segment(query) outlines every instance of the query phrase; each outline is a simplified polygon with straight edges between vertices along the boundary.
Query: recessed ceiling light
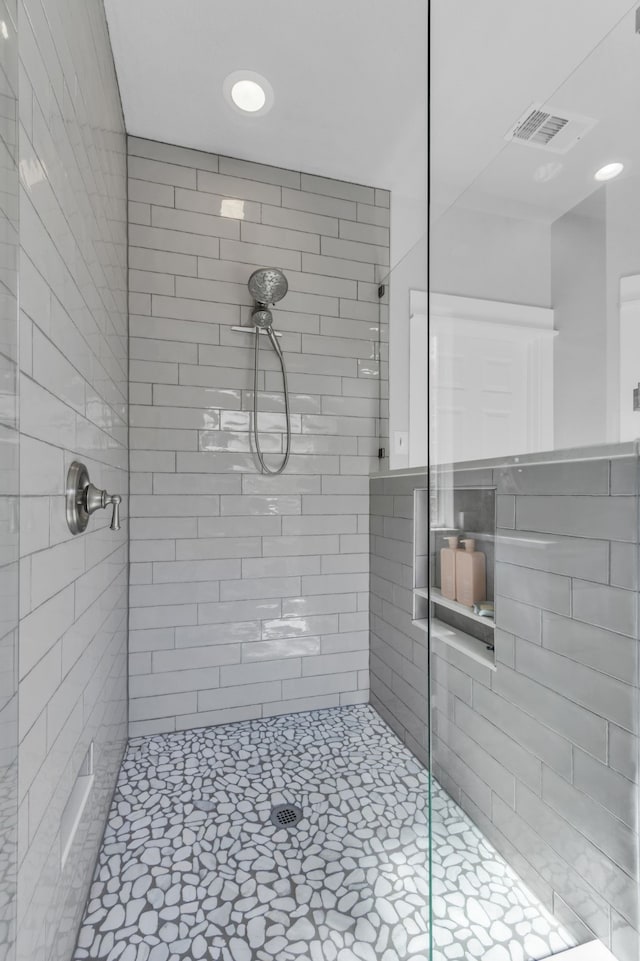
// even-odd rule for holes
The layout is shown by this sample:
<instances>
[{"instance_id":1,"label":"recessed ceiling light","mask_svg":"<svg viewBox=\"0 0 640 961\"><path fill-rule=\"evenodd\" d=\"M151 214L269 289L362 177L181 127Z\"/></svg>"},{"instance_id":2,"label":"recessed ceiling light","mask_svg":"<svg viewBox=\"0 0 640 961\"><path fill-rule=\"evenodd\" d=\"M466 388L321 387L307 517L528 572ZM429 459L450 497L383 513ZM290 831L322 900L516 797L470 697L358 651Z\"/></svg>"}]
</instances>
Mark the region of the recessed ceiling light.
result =
<instances>
[{"instance_id":1,"label":"recessed ceiling light","mask_svg":"<svg viewBox=\"0 0 640 961\"><path fill-rule=\"evenodd\" d=\"M259 111L264 105L266 101L266 96L263 88L257 82L250 80L239 80L233 86L231 90L231 97L236 106L247 112L253 113Z\"/></svg>"},{"instance_id":2,"label":"recessed ceiling light","mask_svg":"<svg viewBox=\"0 0 640 961\"><path fill-rule=\"evenodd\" d=\"M624 164L620 162L615 162L604 165L594 175L594 179L598 181L608 181L618 176L624 170Z\"/></svg>"},{"instance_id":3,"label":"recessed ceiling light","mask_svg":"<svg viewBox=\"0 0 640 961\"><path fill-rule=\"evenodd\" d=\"M265 115L272 107L274 100L273 90L266 78L252 71L240 70L232 73L224 80L223 89L226 100L236 111L253 116Z\"/></svg>"}]
</instances>

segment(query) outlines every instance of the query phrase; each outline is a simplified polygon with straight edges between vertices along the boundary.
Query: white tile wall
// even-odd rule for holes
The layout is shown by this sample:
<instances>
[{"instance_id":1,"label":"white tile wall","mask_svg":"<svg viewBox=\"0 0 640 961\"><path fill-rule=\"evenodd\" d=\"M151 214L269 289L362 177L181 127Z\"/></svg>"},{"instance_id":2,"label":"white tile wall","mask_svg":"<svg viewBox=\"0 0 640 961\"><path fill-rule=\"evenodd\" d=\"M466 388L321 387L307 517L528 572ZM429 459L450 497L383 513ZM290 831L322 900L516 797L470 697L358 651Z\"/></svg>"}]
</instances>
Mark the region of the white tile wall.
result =
<instances>
[{"instance_id":1,"label":"white tile wall","mask_svg":"<svg viewBox=\"0 0 640 961\"><path fill-rule=\"evenodd\" d=\"M368 700L368 474L378 467L377 448L386 445L378 395L387 400L387 322L377 296L376 280L389 261L389 197L387 192L129 137L130 195L135 207L130 225L131 331L131 734L141 734ZM246 285L253 268L271 265L285 269L291 290L274 312L289 372L293 428L292 458L284 476L261 476L252 451L253 339L230 328L248 320L252 302ZM284 423L280 373L275 355L262 349L260 421L264 451L281 453Z\"/></svg>"},{"instance_id":2,"label":"white tile wall","mask_svg":"<svg viewBox=\"0 0 640 961\"><path fill-rule=\"evenodd\" d=\"M19 487L18 376L18 188L17 123L18 53L15 2L0 0L0 20L3 24L2 55L0 62L0 272L0 434L1 452L0 485L0 588L2 600L0 607L0 958L4 961L15 961L17 869L16 855L18 827L17 662L18 654L19 540L18 517Z\"/></svg>"},{"instance_id":3,"label":"white tile wall","mask_svg":"<svg viewBox=\"0 0 640 961\"><path fill-rule=\"evenodd\" d=\"M70 957L126 735L126 608L127 522L118 534L109 531L106 514L95 518L86 534L73 538L66 525L63 493L67 466L75 457L85 461L96 484L127 495L126 146L119 98L102 3L67 0L19 0L20 99L21 373L20 377L22 530L19 717L19 784L20 818L18 900L20 961L66 961ZM90 741L95 743L96 779L91 799L63 873L60 868L60 819Z\"/></svg>"}]
</instances>

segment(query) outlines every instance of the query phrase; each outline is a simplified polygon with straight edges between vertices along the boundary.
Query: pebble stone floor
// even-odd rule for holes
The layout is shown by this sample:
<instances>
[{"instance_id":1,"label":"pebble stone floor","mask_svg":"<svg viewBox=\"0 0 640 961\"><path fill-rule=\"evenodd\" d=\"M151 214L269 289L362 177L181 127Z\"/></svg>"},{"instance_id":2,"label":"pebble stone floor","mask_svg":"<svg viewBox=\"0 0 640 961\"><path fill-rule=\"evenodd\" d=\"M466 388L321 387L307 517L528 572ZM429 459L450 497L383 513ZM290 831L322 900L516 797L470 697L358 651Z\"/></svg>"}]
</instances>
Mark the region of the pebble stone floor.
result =
<instances>
[{"instance_id":1,"label":"pebble stone floor","mask_svg":"<svg viewBox=\"0 0 640 961\"><path fill-rule=\"evenodd\" d=\"M428 919L428 775L371 707L358 705L131 740L124 759L73 961L200 961L427 961L429 954ZM478 958L487 961L517 961L546 958L573 943L445 792L433 784L433 961ZM304 816L294 829L279 828L268 821L272 805L285 802L299 804Z\"/></svg>"}]
</instances>

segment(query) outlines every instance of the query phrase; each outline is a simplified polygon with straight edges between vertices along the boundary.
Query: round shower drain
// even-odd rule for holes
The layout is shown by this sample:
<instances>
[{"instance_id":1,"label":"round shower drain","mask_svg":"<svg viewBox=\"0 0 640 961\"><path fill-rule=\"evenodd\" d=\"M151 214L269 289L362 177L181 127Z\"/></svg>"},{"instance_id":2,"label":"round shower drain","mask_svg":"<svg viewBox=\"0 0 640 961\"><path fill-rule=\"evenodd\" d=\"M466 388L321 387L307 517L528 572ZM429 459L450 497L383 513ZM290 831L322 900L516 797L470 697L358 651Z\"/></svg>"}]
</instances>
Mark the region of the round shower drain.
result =
<instances>
[{"instance_id":1,"label":"round shower drain","mask_svg":"<svg viewBox=\"0 0 640 961\"><path fill-rule=\"evenodd\" d=\"M285 803L273 806L270 815L270 821L277 827L283 827L289 829L295 827L303 817L303 812L298 806Z\"/></svg>"}]
</instances>

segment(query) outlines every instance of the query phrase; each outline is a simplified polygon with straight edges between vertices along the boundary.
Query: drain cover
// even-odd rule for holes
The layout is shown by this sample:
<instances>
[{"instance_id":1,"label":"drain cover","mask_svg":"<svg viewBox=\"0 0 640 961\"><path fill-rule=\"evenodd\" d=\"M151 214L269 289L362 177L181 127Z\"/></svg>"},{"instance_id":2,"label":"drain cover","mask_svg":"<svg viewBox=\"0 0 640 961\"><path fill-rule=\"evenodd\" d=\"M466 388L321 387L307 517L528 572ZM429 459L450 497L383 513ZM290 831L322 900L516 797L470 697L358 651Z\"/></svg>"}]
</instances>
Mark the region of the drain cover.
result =
<instances>
[{"instance_id":1,"label":"drain cover","mask_svg":"<svg viewBox=\"0 0 640 961\"><path fill-rule=\"evenodd\" d=\"M303 817L302 810L296 805L284 803L274 806L271 811L270 818L271 823L278 827L282 827L290 829L296 826Z\"/></svg>"}]
</instances>

